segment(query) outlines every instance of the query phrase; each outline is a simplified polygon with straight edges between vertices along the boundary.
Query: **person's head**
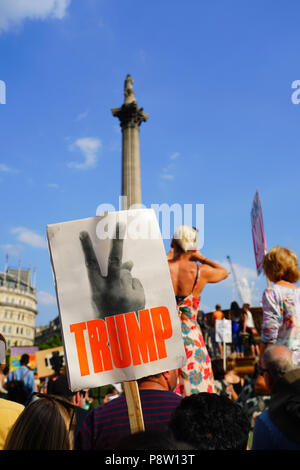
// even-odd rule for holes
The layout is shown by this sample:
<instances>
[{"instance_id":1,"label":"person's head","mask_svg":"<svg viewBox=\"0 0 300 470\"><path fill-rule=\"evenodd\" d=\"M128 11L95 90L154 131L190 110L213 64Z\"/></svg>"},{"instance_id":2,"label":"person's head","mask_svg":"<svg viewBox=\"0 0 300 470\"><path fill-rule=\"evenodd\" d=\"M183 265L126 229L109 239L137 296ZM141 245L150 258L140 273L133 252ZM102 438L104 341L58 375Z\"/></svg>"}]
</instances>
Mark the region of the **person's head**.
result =
<instances>
[{"instance_id":1,"label":"person's head","mask_svg":"<svg viewBox=\"0 0 300 470\"><path fill-rule=\"evenodd\" d=\"M20 362L21 366L27 366L29 362L29 355L27 354L23 354L21 357Z\"/></svg>"},{"instance_id":2,"label":"person's head","mask_svg":"<svg viewBox=\"0 0 300 470\"><path fill-rule=\"evenodd\" d=\"M191 447L180 443L177 443L174 439L170 431L156 430L146 430L132 434L131 434L123 438L116 444L114 444L114 449L123 450L176 450L191 449Z\"/></svg>"},{"instance_id":3,"label":"person's head","mask_svg":"<svg viewBox=\"0 0 300 470\"><path fill-rule=\"evenodd\" d=\"M223 359L216 358L218 359L214 359L211 361L213 373L215 380L223 380L225 376L225 373L223 363Z\"/></svg>"},{"instance_id":4,"label":"person's head","mask_svg":"<svg viewBox=\"0 0 300 470\"><path fill-rule=\"evenodd\" d=\"M59 351L55 351L52 353L52 357L50 358L50 362L51 366L54 371L54 373L58 375L59 374L62 372L63 362L63 355L62 357L59 353Z\"/></svg>"},{"instance_id":5,"label":"person's head","mask_svg":"<svg viewBox=\"0 0 300 470\"><path fill-rule=\"evenodd\" d=\"M197 250L198 238L198 232L196 228L190 226L184 225L180 225L176 230L174 234L172 239L171 246L174 250L174 254L175 256L181 253L185 253L185 252Z\"/></svg>"},{"instance_id":6,"label":"person's head","mask_svg":"<svg viewBox=\"0 0 300 470\"><path fill-rule=\"evenodd\" d=\"M0 336L0 369L3 370L6 366L6 341L3 335L1 333Z\"/></svg>"},{"instance_id":7,"label":"person's head","mask_svg":"<svg viewBox=\"0 0 300 470\"><path fill-rule=\"evenodd\" d=\"M293 370L296 366L293 360L293 356L291 350L282 345L276 344L270 344L265 350L262 356L261 363L260 373L264 376L266 384L270 392L279 379L281 379L288 371Z\"/></svg>"},{"instance_id":8,"label":"person's head","mask_svg":"<svg viewBox=\"0 0 300 470\"><path fill-rule=\"evenodd\" d=\"M51 389L51 393L56 396L61 397L66 400L77 406L81 407L83 403L83 399L85 398L85 394L84 391L82 391L72 392L69 387L67 378L65 374L60 374L56 380L52 383Z\"/></svg>"},{"instance_id":9,"label":"person's head","mask_svg":"<svg viewBox=\"0 0 300 470\"><path fill-rule=\"evenodd\" d=\"M244 312L247 312L250 308L250 304L248 303L244 303L242 308Z\"/></svg>"},{"instance_id":10,"label":"person's head","mask_svg":"<svg viewBox=\"0 0 300 470\"><path fill-rule=\"evenodd\" d=\"M5 443L4 450L71 450L73 447L73 432L75 424L74 406L66 401L53 395L48 395L36 394L39 398L33 401L28 405L24 409L11 429Z\"/></svg>"},{"instance_id":11,"label":"person's head","mask_svg":"<svg viewBox=\"0 0 300 470\"><path fill-rule=\"evenodd\" d=\"M292 283L296 283L300 278L300 272L298 264L298 259L296 254L292 251L283 247L277 246L273 248L265 255L263 263L263 269L266 276L269 280L273 282L277 282L281 280L287 281Z\"/></svg>"},{"instance_id":12,"label":"person's head","mask_svg":"<svg viewBox=\"0 0 300 470\"><path fill-rule=\"evenodd\" d=\"M240 312L240 308L238 303L236 301L232 301L230 306L230 310L233 312L239 313Z\"/></svg>"},{"instance_id":13,"label":"person's head","mask_svg":"<svg viewBox=\"0 0 300 470\"><path fill-rule=\"evenodd\" d=\"M176 388L178 376L178 370L177 369L173 370L167 371L161 373L141 378L137 380L140 389L144 389L148 388L153 389L162 389L172 391Z\"/></svg>"},{"instance_id":14,"label":"person's head","mask_svg":"<svg viewBox=\"0 0 300 470\"><path fill-rule=\"evenodd\" d=\"M221 305L220 304L216 304L215 309L217 310L221 310Z\"/></svg>"},{"instance_id":15,"label":"person's head","mask_svg":"<svg viewBox=\"0 0 300 470\"><path fill-rule=\"evenodd\" d=\"M226 372L233 371L234 371L235 367L235 360L233 356L228 356L226 359Z\"/></svg>"},{"instance_id":16,"label":"person's head","mask_svg":"<svg viewBox=\"0 0 300 470\"><path fill-rule=\"evenodd\" d=\"M194 394L183 399L172 415L170 423L170 428L176 440L187 443L197 450L245 450L247 446L248 436L250 429L250 422L244 410L237 404L231 401L228 397L211 393L202 392L204 393Z\"/></svg>"}]
</instances>

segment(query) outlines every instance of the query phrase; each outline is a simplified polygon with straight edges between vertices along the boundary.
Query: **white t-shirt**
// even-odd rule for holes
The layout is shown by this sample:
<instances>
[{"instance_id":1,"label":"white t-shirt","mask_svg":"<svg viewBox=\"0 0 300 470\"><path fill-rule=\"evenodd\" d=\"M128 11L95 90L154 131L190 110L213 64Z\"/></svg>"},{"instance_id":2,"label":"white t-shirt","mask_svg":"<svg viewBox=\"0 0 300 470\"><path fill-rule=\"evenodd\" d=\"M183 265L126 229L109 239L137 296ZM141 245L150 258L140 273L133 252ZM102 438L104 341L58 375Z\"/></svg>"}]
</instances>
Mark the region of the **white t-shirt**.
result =
<instances>
[{"instance_id":1,"label":"white t-shirt","mask_svg":"<svg viewBox=\"0 0 300 470\"><path fill-rule=\"evenodd\" d=\"M246 327L249 328L255 328L255 325L253 320L252 313L249 311L246 312L247 316Z\"/></svg>"}]
</instances>

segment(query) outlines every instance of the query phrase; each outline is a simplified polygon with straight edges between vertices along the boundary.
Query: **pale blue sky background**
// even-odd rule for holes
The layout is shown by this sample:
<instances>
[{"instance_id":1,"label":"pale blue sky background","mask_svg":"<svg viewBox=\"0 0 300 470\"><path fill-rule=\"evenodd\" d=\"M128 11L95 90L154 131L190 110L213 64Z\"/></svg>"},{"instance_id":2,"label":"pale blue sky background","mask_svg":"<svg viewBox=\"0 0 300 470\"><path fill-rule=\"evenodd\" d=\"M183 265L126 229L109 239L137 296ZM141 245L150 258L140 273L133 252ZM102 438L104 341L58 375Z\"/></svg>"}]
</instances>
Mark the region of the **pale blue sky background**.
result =
<instances>
[{"instance_id":1,"label":"pale blue sky background","mask_svg":"<svg viewBox=\"0 0 300 470\"><path fill-rule=\"evenodd\" d=\"M191 1L185 3L175 0L144 2L133 0L54 0L18 2L14 0L0 0L0 78L7 86L6 105L0 105L0 183L1 193L0 266L4 270L5 254L9 252L9 266L16 267L21 255L22 267L37 265L36 285L39 299L36 325L45 325L57 315L54 285L45 235L47 224L94 216L98 205L105 202L118 206L121 183L121 137L118 121L111 115L111 109L123 103L123 83L128 72L132 75L138 102L150 116L148 122L140 126L143 203L148 207L153 203L205 204L205 242L202 252L208 257L223 263L230 254L240 279L245 278L252 291L252 303L258 306L266 281L264 277L257 278L250 225L250 210L256 188L260 194L268 249L279 243L300 253L299 228L299 150L300 106L292 103L292 82L300 78L300 35L299 22L300 6L298 1L235 0ZM218 302L226 309L237 296L232 291L232 275L224 283L207 287L202 297L201 307L208 312Z\"/></svg>"}]
</instances>

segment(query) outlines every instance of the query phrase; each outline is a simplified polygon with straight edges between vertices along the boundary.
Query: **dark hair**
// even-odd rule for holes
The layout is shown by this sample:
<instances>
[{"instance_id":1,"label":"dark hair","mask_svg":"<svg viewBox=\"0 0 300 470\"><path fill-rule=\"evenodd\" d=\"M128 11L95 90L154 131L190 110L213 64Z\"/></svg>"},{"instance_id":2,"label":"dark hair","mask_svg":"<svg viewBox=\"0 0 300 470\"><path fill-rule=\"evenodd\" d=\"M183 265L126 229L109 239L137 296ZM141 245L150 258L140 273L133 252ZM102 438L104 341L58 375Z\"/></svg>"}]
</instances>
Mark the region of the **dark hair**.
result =
<instances>
[{"instance_id":1,"label":"dark hair","mask_svg":"<svg viewBox=\"0 0 300 470\"><path fill-rule=\"evenodd\" d=\"M29 356L28 354L24 354L21 356L20 363L22 365L27 365L29 361Z\"/></svg>"},{"instance_id":2,"label":"dark hair","mask_svg":"<svg viewBox=\"0 0 300 470\"><path fill-rule=\"evenodd\" d=\"M223 380L225 375L225 373L223 365L223 359L221 359L217 358L219 359L214 359L211 361L213 373L215 380Z\"/></svg>"},{"instance_id":3,"label":"dark hair","mask_svg":"<svg viewBox=\"0 0 300 470\"><path fill-rule=\"evenodd\" d=\"M176 440L184 442L190 445L197 450L246 450L250 425L250 421L242 408L225 396L204 392L186 397L183 399L173 414L170 423L170 428Z\"/></svg>"},{"instance_id":4,"label":"dark hair","mask_svg":"<svg viewBox=\"0 0 300 470\"><path fill-rule=\"evenodd\" d=\"M221 309L221 305L220 304L216 304L216 307L215 305L216 310L220 310Z\"/></svg>"},{"instance_id":5,"label":"dark hair","mask_svg":"<svg viewBox=\"0 0 300 470\"><path fill-rule=\"evenodd\" d=\"M113 446L114 449L121 450L179 450L192 449L194 448L185 443L180 443L175 441L173 436L170 430L147 430L139 432L124 437Z\"/></svg>"},{"instance_id":6,"label":"dark hair","mask_svg":"<svg viewBox=\"0 0 300 470\"><path fill-rule=\"evenodd\" d=\"M230 310L235 311L240 311L240 308L237 302L235 301L234 301L231 303Z\"/></svg>"},{"instance_id":7,"label":"dark hair","mask_svg":"<svg viewBox=\"0 0 300 470\"><path fill-rule=\"evenodd\" d=\"M61 374L55 379L57 380L51 380L51 377L48 383L47 392L48 393L65 398L67 400L72 401L73 395L77 394L75 393L77 392L72 392L69 387L67 378L65 374Z\"/></svg>"},{"instance_id":8,"label":"dark hair","mask_svg":"<svg viewBox=\"0 0 300 470\"><path fill-rule=\"evenodd\" d=\"M4 448L6 450L71 450L72 446L72 438L69 430L74 419L74 406L70 403L60 398L50 395L35 394L41 397L33 401L25 407L8 434Z\"/></svg>"}]
</instances>

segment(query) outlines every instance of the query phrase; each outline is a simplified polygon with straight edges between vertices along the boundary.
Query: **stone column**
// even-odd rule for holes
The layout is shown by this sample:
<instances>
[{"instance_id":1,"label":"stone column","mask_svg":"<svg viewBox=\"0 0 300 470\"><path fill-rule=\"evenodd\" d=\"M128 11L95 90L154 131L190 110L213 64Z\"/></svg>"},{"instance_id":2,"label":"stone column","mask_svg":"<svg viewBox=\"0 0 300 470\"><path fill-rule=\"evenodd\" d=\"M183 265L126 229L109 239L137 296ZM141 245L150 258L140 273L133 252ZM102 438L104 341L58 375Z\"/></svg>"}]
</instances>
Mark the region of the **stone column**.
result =
<instances>
[{"instance_id":1,"label":"stone column","mask_svg":"<svg viewBox=\"0 0 300 470\"><path fill-rule=\"evenodd\" d=\"M124 104L119 108L113 108L112 111L113 116L118 117L120 121L120 125L122 130L122 196L127 196L127 206L122 209L129 209L132 204L142 204L141 185L140 154L139 135L139 129L142 122L148 120L148 114L144 113L143 108L139 108L135 97L132 85L133 81L129 74L127 75L124 87Z\"/></svg>"}]
</instances>

